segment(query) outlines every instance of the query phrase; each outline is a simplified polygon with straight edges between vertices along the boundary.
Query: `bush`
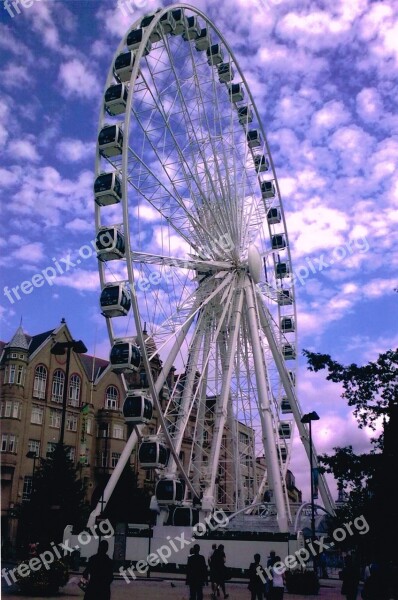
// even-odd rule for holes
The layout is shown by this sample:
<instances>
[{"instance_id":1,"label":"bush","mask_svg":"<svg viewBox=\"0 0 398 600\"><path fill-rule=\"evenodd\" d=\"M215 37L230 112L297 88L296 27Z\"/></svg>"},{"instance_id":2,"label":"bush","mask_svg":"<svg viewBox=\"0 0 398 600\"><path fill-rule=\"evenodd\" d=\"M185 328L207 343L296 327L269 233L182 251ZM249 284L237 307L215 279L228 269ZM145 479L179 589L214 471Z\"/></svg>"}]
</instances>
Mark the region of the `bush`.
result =
<instances>
[{"instance_id":1,"label":"bush","mask_svg":"<svg viewBox=\"0 0 398 600\"><path fill-rule=\"evenodd\" d=\"M31 570L27 576L23 577L16 572L18 579L17 584L21 592L25 594L42 596L51 595L57 593L60 587L64 586L68 580L68 569L64 562L57 560L50 564L48 570L42 564L41 568L35 571ZM28 561L19 564L29 565Z\"/></svg>"},{"instance_id":2,"label":"bush","mask_svg":"<svg viewBox=\"0 0 398 600\"><path fill-rule=\"evenodd\" d=\"M319 591L320 586L318 577L314 571L286 571L285 575L286 577L286 586L289 593L303 594L310 595L317 595Z\"/></svg>"}]
</instances>

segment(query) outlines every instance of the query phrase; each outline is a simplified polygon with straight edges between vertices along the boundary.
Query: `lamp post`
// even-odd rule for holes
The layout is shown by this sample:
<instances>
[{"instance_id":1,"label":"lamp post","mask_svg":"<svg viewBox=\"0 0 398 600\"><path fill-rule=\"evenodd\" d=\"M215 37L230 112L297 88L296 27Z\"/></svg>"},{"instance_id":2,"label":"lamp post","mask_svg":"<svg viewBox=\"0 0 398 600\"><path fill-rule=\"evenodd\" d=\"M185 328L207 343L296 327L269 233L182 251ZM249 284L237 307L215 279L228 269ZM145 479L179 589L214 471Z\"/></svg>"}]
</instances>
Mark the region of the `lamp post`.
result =
<instances>
[{"instance_id":1,"label":"lamp post","mask_svg":"<svg viewBox=\"0 0 398 600\"><path fill-rule=\"evenodd\" d=\"M314 485L313 462L313 458L312 435L312 426L311 428L312 421L316 421L320 419L317 413L315 411L305 414L301 419L301 423L309 425L309 440L310 462L311 484L311 537L313 542L315 538L315 520L314 497ZM315 564L315 556L314 558L314 566Z\"/></svg>"},{"instance_id":2,"label":"lamp post","mask_svg":"<svg viewBox=\"0 0 398 600\"><path fill-rule=\"evenodd\" d=\"M99 424L99 431L105 433L100 437L104 437L105 441L104 446L104 451L102 459L103 475L103 487L101 499L101 515L103 514L104 508L104 496L105 488L106 470L107 466L108 444L108 424L104 422Z\"/></svg>"},{"instance_id":3,"label":"lamp post","mask_svg":"<svg viewBox=\"0 0 398 600\"><path fill-rule=\"evenodd\" d=\"M60 433L59 443L63 445L64 441L64 437L66 413L69 377L70 359L72 349L76 354L81 354L87 352L87 348L81 340L76 341L72 340L70 341L60 342L56 342L49 352L55 355L64 355L66 350L65 382L64 384L62 408L61 427Z\"/></svg>"}]
</instances>

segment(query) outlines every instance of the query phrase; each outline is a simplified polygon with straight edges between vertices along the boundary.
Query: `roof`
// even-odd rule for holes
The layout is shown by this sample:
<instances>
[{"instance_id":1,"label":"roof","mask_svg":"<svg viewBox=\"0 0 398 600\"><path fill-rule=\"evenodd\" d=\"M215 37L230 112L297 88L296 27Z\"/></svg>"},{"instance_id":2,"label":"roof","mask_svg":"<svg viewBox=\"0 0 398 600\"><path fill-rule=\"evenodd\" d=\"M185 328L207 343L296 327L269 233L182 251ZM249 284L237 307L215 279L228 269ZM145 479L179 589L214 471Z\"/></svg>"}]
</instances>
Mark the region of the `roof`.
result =
<instances>
[{"instance_id":1,"label":"roof","mask_svg":"<svg viewBox=\"0 0 398 600\"><path fill-rule=\"evenodd\" d=\"M79 356L88 378L91 382L93 373L93 367L94 369L94 382L100 374L106 369L109 364L109 361L96 357L86 354L80 354Z\"/></svg>"},{"instance_id":2,"label":"roof","mask_svg":"<svg viewBox=\"0 0 398 600\"><path fill-rule=\"evenodd\" d=\"M30 340L29 347L29 355L33 354L52 334L54 334L55 330L54 329L43 333L32 336L27 335L28 340Z\"/></svg>"},{"instance_id":3,"label":"roof","mask_svg":"<svg viewBox=\"0 0 398 600\"><path fill-rule=\"evenodd\" d=\"M12 348L20 349L24 350L28 350L29 344L29 342L26 335L23 330L21 324L16 331L13 337L9 343L5 345L7 345L7 347Z\"/></svg>"}]
</instances>

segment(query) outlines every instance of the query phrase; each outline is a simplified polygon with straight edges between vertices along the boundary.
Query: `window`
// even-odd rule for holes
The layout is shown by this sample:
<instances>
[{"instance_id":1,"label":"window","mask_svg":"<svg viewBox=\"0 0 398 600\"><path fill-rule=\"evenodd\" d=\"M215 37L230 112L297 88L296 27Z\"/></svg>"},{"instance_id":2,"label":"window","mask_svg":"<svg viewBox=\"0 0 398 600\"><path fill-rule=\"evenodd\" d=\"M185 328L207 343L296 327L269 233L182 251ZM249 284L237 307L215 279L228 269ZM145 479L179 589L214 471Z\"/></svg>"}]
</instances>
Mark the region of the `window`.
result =
<instances>
[{"instance_id":1,"label":"window","mask_svg":"<svg viewBox=\"0 0 398 600\"><path fill-rule=\"evenodd\" d=\"M47 445L47 449L46 456L49 457L50 457L55 450L57 444L54 442L48 442Z\"/></svg>"},{"instance_id":2,"label":"window","mask_svg":"<svg viewBox=\"0 0 398 600\"><path fill-rule=\"evenodd\" d=\"M41 425L43 421L43 416L44 412L43 407L37 405L33 405L32 408L31 419L31 423L37 424Z\"/></svg>"},{"instance_id":3,"label":"window","mask_svg":"<svg viewBox=\"0 0 398 600\"><path fill-rule=\"evenodd\" d=\"M111 459L111 467L114 468L115 468L119 459L122 453L112 452Z\"/></svg>"},{"instance_id":4,"label":"window","mask_svg":"<svg viewBox=\"0 0 398 600\"><path fill-rule=\"evenodd\" d=\"M1 439L1 452L6 452L7 450L8 439L8 435L6 434L2 434Z\"/></svg>"},{"instance_id":5,"label":"window","mask_svg":"<svg viewBox=\"0 0 398 600\"><path fill-rule=\"evenodd\" d=\"M12 418L16 419L20 418L20 403L18 402L14 402L13 405L12 414Z\"/></svg>"},{"instance_id":6,"label":"window","mask_svg":"<svg viewBox=\"0 0 398 600\"><path fill-rule=\"evenodd\" d=\"M8 452L16 453L17 451L17 437L13 434L9 434L8 439Z\"/></svg>"},{"instance_id":7,"label":"window","mask_svg":"<svg viewBox=\"0 0 398 600\"><path fill-rule=\"evenodd\" d=\"M79 375L75 374L71 376L69 386L69 404L73 406L79 406L80 396L80 394L81 380Z\"/></svg>"},{"instance_id":8,"label":"window","mask_svg":"<svg viewBox=\"0 0 398 600\"><path fill-rule=\"evenodd\" d=\"M31 439L29 439L28 444L28 451L30 452L34 452L38 457L40 454L40 441Z\"/></svg>"},{"instance_id":9,"label":"window","mask_svg":"<svg viewBox=\"0 0 398 600\"><path fill-rule=\"evenodd\" d=\"M16 383L18 384L16 385L23 385L24 383L25 374L25 370L23 366L19 365L21 366L18 366Z\"/></svg>"},{"instance_id":10,"label":"window","mask_svg":"<svg viewBox=\"0 0 398 600\"><path fill-rule=\"evenodd\" d=\"M26 501L30 500L31 495L32 491L32 476L25 476L23 486L22 501Z\"/></svg>"},{"instance_id":11,"label":"window","mask_svg":"<svg viewBox=\"0 0 398 600\"><path fill-rule=\"evenodd\" d=\"M101 453L101 467L105 468L106 467L108 466L108 453L105 453L103 450Z\"/></svg>"},{"instance_id":12,"label":"window","mask_svg":"<svg viewBox=\"0 0 398 600\"><path fill-rule=\"evenodd\" d=\"M116 387L114 386L109 386L106 391L106 399L105 408L112 409L118 409L118 405L119 393Z\"/></svg>"},{"instance_id":13,"label":"window","mask_svg":"<svg viewBox=\"0 0 398 600\"><path fill-rule=\"evenodd\" d=\"M66 416L66 429L69 431L77 431L77 416L71 413L67 413Z\"/></svg>"},{"instance_id":14,"label":"window","mask_svg":"<svg viewBox=\"0 0 398 600\"><path fill-rule=\"evenodd\" d=\"M54 372L52 386L52 401L61 403L63 399L64 383L65 376L63 372L59 369Z\"/></svg>"},{"instance_id":15,"label":"window","mask_svg":"<svg viewBox=\"0 0 398 600\"><path fill-rule=\"evenodd\" d=\"M12 403L11 401L6 401L5 406L5 411L4 416L7 418L11 417Z\"/></svg>"},{"instance_id":16,"label":"window","mask_svg":"<svg viewBox=\"0 0 398 600\"><path fill-rule=\"evenodd\" d=\"M75 461L76 451L74 447L67 447L67 455L70 461L71 460L73 462Z\"/></svg>"},{"instance_id":17,"label":"window","mask_svg":"<svg viewBox=\"0 0 398 600\"><path fill-rule=\"evenodd\" d=\"M5 377L4 382L6 383L13 384L15 381L16 365L8 365L5 370Z\"/></svg>"},{"instance_id":18,"label":"window","mask_svg":"<svg viewBox=\"0 0 398 600\"><path fill-rule=\"evenodd\" d=\"M92 419L91 417L87 417L86 422L86 432L87 434L91 434L92 432Z\"/></svg>"},{"instance_id":19,"label":"window","mask_svg":"<svg viewBox=\"0 0 398 600\"><path fill-rule=\"evenodd\" d=\"M113 430L113 437L117 439L123 439L123 426L121 425L114 425Z\"/></svg>"},{"instance_id":20,"label":"window","mask_svg":"<svg viewBox=\"0 0 398 600\"><path fill-rule=\"evenodd\" d=\"M14 352L10 354L10 357L15 359L16 357L17 359L17 353L14 353Z\"/></svg>"},{"instance_id":21,"label":"window","mask_svg":"<svg viewBox=\"0 0 398 600\"><path fill-rule=\"evenodd\" d=\"M50 412L50 425L51 427L60 428L61 426L61 411L53 409L51 409Z\"/></svg>"},{"instance_id":22,"label":"window","mask_svg":"<svg viewBox=\"0 0 398 600\"><path fill-rule=\"evenodd\" d=\"M45 398L46 387L47 375L47 370L42 364L35 368L35 373L33 389L33 397L41 399Z\"/></svg>"},{"instance_id":23,"label":"window","mask_svg":"<svg viewBox=\"0 0 398 600\"><path fill-rule=\"evenodd\" d=\"M246 445L249 443L249 436L246 434L242 432L239 432L239 442Z\"/></svg>"}]
</instances>

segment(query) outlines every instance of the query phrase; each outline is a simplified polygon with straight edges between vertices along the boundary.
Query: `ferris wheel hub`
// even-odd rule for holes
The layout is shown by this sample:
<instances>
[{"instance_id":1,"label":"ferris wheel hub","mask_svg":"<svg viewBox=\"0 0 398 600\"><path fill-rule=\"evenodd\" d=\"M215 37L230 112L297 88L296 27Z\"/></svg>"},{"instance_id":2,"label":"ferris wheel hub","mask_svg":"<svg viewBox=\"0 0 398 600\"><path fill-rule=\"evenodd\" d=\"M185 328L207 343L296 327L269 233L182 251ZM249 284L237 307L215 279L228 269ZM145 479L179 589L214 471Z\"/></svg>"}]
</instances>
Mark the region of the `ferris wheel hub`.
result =
<instances>
[{"instance_id":1,"label":"ferris wheel hub","mask_svg":"<svg viewBox=\"0 0 398 600\"><path fill-rule=\"evenodd\" d=\"M259 251L256 245L251 244L248 249L248 262L249 272L255 284L257 284L261 279L263 265L261 256Z\"/></svg>"}]
</instances>

